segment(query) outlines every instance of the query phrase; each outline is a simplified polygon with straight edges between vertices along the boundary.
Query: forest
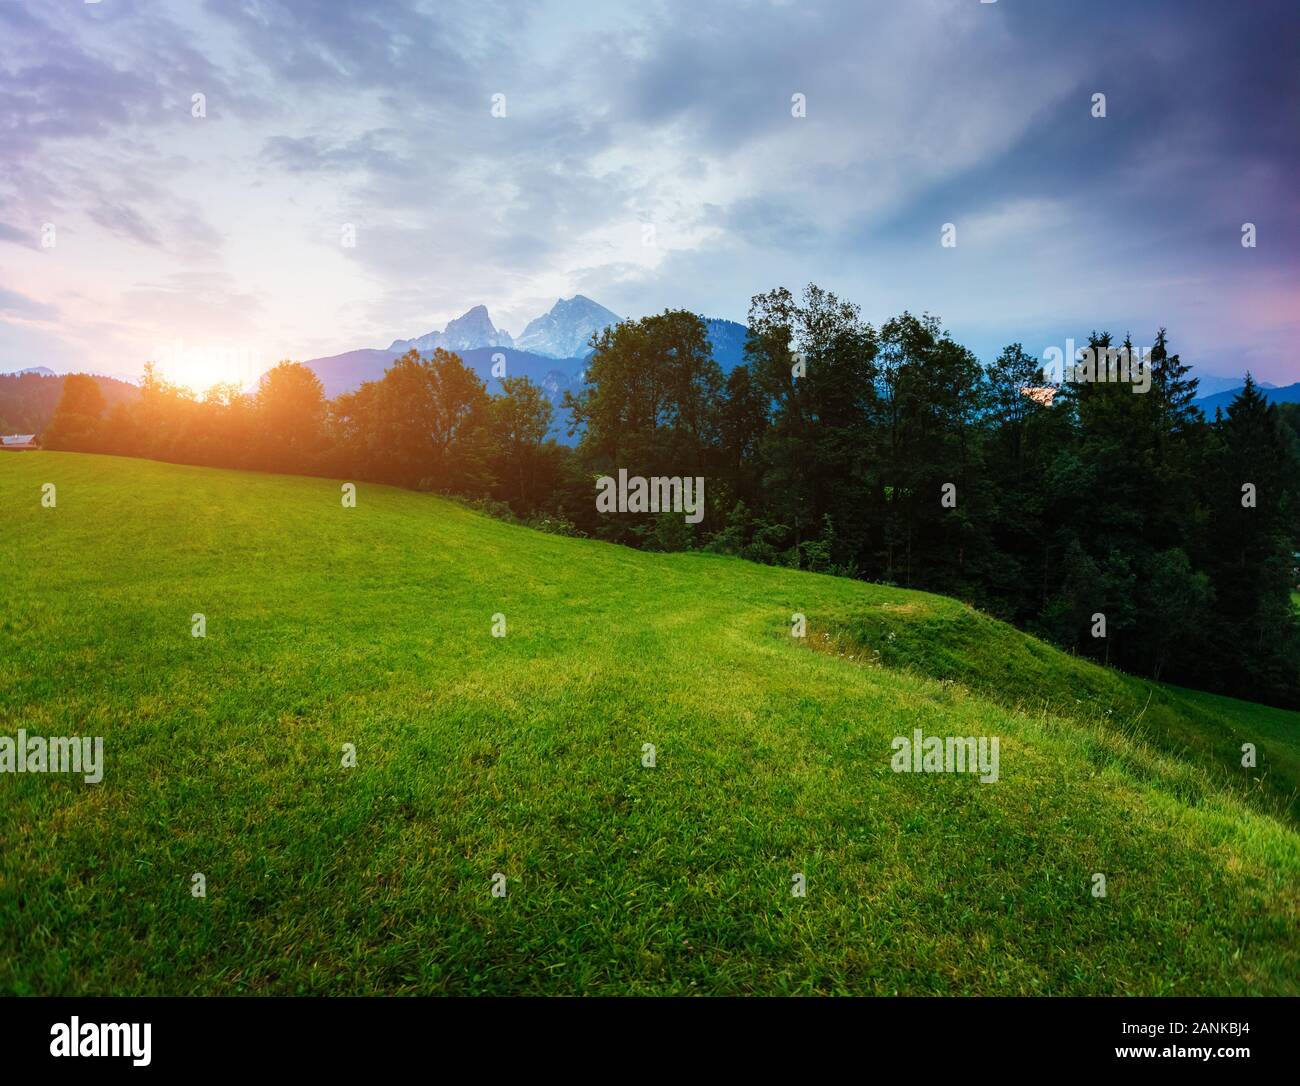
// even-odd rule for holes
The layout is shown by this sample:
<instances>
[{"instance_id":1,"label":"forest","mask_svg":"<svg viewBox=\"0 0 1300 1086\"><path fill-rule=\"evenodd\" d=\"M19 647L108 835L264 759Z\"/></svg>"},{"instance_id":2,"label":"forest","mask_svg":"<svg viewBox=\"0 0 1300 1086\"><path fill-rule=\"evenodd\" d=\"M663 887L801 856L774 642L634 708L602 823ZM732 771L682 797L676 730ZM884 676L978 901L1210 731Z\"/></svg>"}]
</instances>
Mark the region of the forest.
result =
<instances>
[{"instance_id":1,"label":"forest","mask_svg":"<svg viewBox=\"0 0 1300 1086\"><path fill-rule=\"evenodd\" d=\"M526 377L507 377L494 397L455 353L409 351L376 380L328 401L310 368L286 360L267 372L253 392L222 384L200 394L170 383L150 364L138 395L107 403L94 377L70 375L42 443L48 448L125 455L184 463L370 481L458 496L488 512L547 530L656 550L708 550L760 562L948 594L1083 656L1151 678L1287 707L1300 707L1300 627L1295 600L1300 544L1300 405L1271 405L1250 378L1229 408L1208 419L1194 404L1196 381L1161 327L1145 344L1094 332L1087 345L1099 359L1117 348L1151 362L1146 390L1124 382L1067 380L1046 396L1042 363L1013 342L988 364L953 339L935 316L904 313L873 327L850 302L811 284L797 295L781 287L751 299L744 363L725 375L712 357L704 319L681 309L623 322L594 335L583 388L561 403L573 447L548 438L556 408ZM707 479L704 515L694 524L678 513L601 513L596 506L598 477L640 475Z\"/></svg>"}]
</instances>

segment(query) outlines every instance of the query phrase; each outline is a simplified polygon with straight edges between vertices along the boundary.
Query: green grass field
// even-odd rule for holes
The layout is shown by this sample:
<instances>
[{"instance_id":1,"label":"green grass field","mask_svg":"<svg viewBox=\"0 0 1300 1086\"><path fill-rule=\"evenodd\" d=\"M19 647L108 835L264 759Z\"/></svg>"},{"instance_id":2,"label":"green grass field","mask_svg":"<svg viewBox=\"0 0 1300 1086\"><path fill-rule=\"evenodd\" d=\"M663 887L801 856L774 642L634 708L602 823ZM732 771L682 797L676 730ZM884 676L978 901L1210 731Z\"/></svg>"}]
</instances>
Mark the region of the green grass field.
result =
<instances>
[{"instance_id":1,"label":"green grass field","mask_svg":"<svg viewBox=\"0 0 1300 1086\"><path fill-rule=\"evenodd\" d=\"M1300 992L1299 716L1136 680L1073 659L945 598L701 555L657 555L511 527L432 496L360 484L356 509L341 507L339 483L70 454L0 456L0 734L103 735L106 767L101 785L52 774L0 775L0 989L21 993L885 993L1200 994ZM892 737L925 734L1000 737L1000 778L891 772ZM1258 768L1241 768L1241 743L1257 744ZM808 615L808 638L790 636L791 613ZM44 482L57 484L57 508L40 506ZM207 637L191 637L192 614L206 615ZM207 897L191 895L191 874L206 876ZM494 873L507 876L505 898L491 896ZM1107 896L1093 897L1093 873L1105 874ZM356 744L356 768L341 765L346 743ZM506 637L491 636L495 613L505 614ZM791 895L794 874L806 876L806 897ZM642 766L644 743L655 744L656 766Z\"/></svg>"}]
</instances>

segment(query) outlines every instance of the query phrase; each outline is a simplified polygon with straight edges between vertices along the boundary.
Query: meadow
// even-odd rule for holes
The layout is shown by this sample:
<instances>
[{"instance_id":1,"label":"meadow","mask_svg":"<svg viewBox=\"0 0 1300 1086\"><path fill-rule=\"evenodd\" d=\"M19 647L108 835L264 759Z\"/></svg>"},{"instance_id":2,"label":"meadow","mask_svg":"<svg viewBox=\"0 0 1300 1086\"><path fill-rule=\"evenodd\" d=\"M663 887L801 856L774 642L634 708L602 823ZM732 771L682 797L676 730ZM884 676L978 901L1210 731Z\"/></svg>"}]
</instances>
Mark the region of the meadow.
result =
<instances>
[{"instance_id":1,"label":"meadow","mask_svg":"<svg viewBox=\"0 0 1300 1086\"><path fill-rule=\"evenodd\" d=\"M48 452L0 456L0 735L104 736L103 783L52 774L0 774L0 990L22 994L812 994L1300 994L1300 714L1145 682L1064 654L947 598L696 553L658 554L530 531L427 494L361 483L354 509L340 503L340 481L179 466L118 457ZM928 735L1000 737L1000 780L891 771L891 740L920 728ZM807 637L791 636L793 614L807 615ZM1257 766L1242 767L1242 743L1255 744ZM57 485L56 507L41 505L44 483Z\"/></svg>"}]
</instances>

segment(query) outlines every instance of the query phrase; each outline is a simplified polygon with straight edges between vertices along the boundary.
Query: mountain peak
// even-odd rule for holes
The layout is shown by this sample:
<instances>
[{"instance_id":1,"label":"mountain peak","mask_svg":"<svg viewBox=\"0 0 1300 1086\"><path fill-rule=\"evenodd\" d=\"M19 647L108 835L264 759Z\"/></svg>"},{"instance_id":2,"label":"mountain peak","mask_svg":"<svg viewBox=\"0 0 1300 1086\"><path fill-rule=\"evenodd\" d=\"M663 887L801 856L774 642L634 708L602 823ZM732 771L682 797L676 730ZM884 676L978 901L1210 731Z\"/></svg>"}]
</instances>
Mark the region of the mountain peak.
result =
<instances>
[{"instance_id":1,"label":"mountain peak","mask_svg":"<svg viewBox=\"0 0 1300 1086\"><path fill-rule=\"evenodd\" d=\"M478 303L447 324L443 331L434 331L413 339L395 339L388 350L402 352L414 348L426 354L438 348L450 351L462 351L485 347L510 347L550 358L571 358L585 356L592 335L621 320L618 315L584 295L576 294L569 298L559 298L547 313L530 321L517 342L507 332L494 326L486 306Z\"/></svg>"},{"instance_id":2,"label":"mountain peak","mask_svg":"<svg viewBox=\"0 0 1300 1086\"><path fill-rule=\"evenodd\" d=\"M520 349L549 357L568 358L585 356L592 335L619 321L618 315L583 295L576 294L569 299L559 298L549 312L528 323L515 345Z\"/></svg>"},{"instance_id":3,"label":"mountain peak","mask_svg":"<svg viewBox=\"0 0 1300 1086\"><path fill-rule=\"evenodd\" d=\"M488 346L513 347L513 341L509 333L494 326L485 304L476 304L459 317L449 322L442 332L434 331L414 339L394 341L389 350L404 351L414 348L424 354L439 348L450 351L466 350Z\"/></svg>"}]
</instances>

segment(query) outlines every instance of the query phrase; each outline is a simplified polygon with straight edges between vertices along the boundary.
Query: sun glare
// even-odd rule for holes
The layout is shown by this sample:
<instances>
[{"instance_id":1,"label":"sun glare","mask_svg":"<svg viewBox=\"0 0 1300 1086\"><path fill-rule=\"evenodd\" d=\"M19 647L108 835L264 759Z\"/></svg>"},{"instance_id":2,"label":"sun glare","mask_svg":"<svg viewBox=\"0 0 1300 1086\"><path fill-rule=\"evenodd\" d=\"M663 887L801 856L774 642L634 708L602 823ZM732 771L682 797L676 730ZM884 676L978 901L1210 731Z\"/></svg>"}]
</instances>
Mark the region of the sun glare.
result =
<instances>
[{"instance_id":1,"label":"sun glare","mask_svg":"<svg viewBox=\"0 0 1300 1086\"><path fill-rule=\"evenodd\" d=\"M234 384L245 389L254 383L259 372L252 349L244 346L223 343L189 344L179 340L157 350L152 357L158 372L169 383L186 387L199 396L217 384Z\"/></svg>"}]
</instances>

